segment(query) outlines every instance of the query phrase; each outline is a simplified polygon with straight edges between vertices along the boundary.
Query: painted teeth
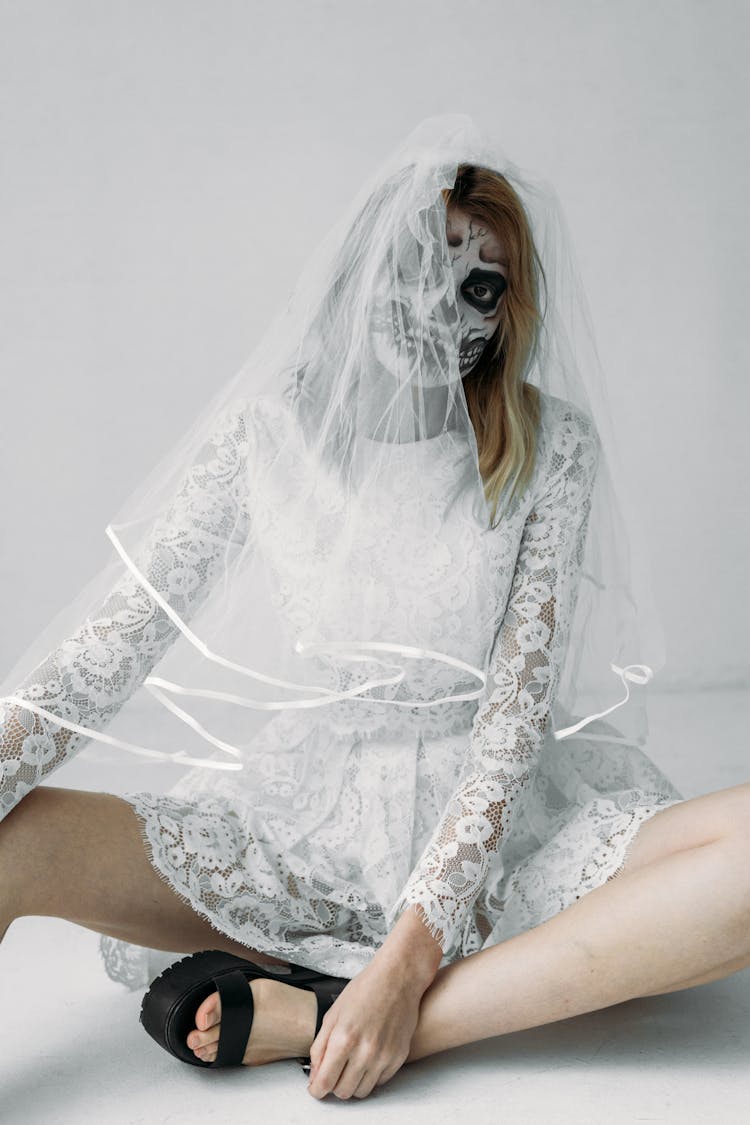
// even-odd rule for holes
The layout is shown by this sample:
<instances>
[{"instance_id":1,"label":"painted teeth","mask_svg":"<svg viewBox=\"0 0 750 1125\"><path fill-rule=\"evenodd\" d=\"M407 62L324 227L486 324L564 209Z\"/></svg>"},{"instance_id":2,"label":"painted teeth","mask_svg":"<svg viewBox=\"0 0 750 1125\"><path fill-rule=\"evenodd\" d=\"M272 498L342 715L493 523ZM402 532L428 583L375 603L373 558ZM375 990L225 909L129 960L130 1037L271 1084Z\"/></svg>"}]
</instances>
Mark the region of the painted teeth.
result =
<instances>
[{"instance_id":1,"label":"painted teeth","mask_svg":"<svg viewBox=\"0 0 750 1125\"><path fill-rule=\"evenodd\" d=\"M459 359L459 367L462 369L473 365L483 350L483 343L477 342L460 352Z\"/></svg>"},{"instance_id":2,"label":"painted teeth","mask_svg":"<svg viewBox=\"0 0 750 1125\"><path fill-rule=\"evenodd\" d=\"M410 334L404 334L398 316L397 303L392 301L390 316L386 313L376 314L372 321L374 330L391 330L393 342L396 348L405 348L409 358L416 358L417 351L416 342ZM459 372L472 367L484 350L485 341L480 339L469 344L459 351ZM435 341L435 353L442 352L443 357L447 354L443 341ZM407 309L402 309L402 314L406 319L408 315Z\"/></svg>"}]
</instances>

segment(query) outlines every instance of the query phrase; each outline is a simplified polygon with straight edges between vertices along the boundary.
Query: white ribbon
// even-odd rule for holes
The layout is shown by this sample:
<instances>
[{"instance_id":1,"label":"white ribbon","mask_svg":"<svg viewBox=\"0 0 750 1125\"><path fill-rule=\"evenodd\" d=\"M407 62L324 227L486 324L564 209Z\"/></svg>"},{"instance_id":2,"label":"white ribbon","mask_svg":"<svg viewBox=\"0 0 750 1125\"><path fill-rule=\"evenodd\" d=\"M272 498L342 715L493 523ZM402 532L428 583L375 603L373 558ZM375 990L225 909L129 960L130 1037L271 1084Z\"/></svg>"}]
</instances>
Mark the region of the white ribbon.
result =
<instances>
[{"instance_id":1,"label":"white ribbon","mask_svg":"<svg viewBox=\"0 0 750 1125\"><path fill-rule=\"evenodd\" d=\"M625 697L602 712L589 715L573 725L553 732L553 736L556 740L560 740L573 734L594 720L605 716L626 703L630 695L628 681L641 684L647 684L653 677L653 670L646 664L634 664L628 665L622 668L611 662L611 669L620 676L625 690ZM601 738L601 735L589 734L580 736L580 738L594 740ZM607 741L620 741L627 742L627 739L608 738Z\"/></svg>"},{"instance_id":2,"label":"white ribbon","mask_svg":"<svg viewBox=\"0 0 750 1125\"><path fill-rule=\"evenodd\" d=\"M262 702L231 694L201 689L189 689L158 677L146 677L143 684L164 703L163 695L151 685L176 693L218 699L261 710L269 710L319 706L359 695L373 687L386 686L400 682L404 677L404 668L397 669L396 674L382 679L371 680L348 691L338 692L323 686L300 684L269 676L215 653L191 630L180 616L156 590L129 556L114 530L131 524L108 524L105 531L126 566L187 639L206 659L262 682L299 691L320 693L324 698L309 698L292 701L287 700ZM440 702L480 698L486 684L486 676L481 669L437 651L403 645L398 643L341 641L304 642L298 640L294 647L299 654L307 656L316 651L338 652L342 659L354 661L368 659L343 650L372 650L401 653L412 657L431 658L469 672L478 678L481 686L473 692L446 696L428 702L412 701L378 700L390 705L403 706L431 706ZM396 667L375 659L376 663L387 669ZM171 708L181 718L184 714L179 709Z\"/></svg>"},{"instance_id":3,"label":"white ribbon","mask_svg":"<svg viewBox=\"0 0 750 1125\"><path fill-rule=\"evenodd\" d=\"M385 670L393 670L395 674L370 680L352 689L338 692L322 686L294 683L263 674L213 652L188 626L151 584L128 555L114 531L114 527L131 526L127 524L109 525L104 529L126 566L192 645L207 659L263 682L299 691L318 692L323 698L259 701L233 694L206 689L186 687L159 677L147 676L143 685L160 703L212 745L236 758L243 757L239 749L213 735L191 715L166 697L165 693L220 700L259 710L272 710L322 706L336 701L360 696L371 688L399 683L404 679L405 668L368 657ZM431 658L465 671L477 677L481 686L473 691L444 696L429 701L378 699L372 701L392 706L413 707L431 707L443 702L473 700L483 695L488 680L483 670L471 664L433 650L396 643L341 641L305 642L297 640L294 650L306 657L315 652L335 652L342 660L363 661L369 656L356 654L377 651L396 653L415 658ZM141 756L204 768L238 770L243 768L242 762L231 763L191 757L181 751L169 753L129 743L62 718L22 697L11 695L5 699L77 733ZM587 716L572 726L553 732L554 739L560 740L572 735L594 720L610 713L628 701L630 693L627 681L645 684L654 676L648 665L632 664L621 668L612 662L611 667L621 678L626 692L624 698L604 711ZM604 736L584 733L580 739L594 739ZM608 741L628 741L613 738Z\"/></svg>"},{"instance_id":4,"label":"white ribbon","mask_svg":"<svg viewBox=\"0 0 750 1125\"><path fill-rule=\"evenodd\" d=\"M134 754L181 764L221 770L240 770L244 768L241 762L235 763L213 761L203 758L195 758L180 752L168 753L130 743L80 725L59 716L20 696L8 695L5 699L86 737L123 749ZM219 739L204 728L195 718L168 699L153 684L165 686L174 693L220 699L253 707L276 708L283 706L319 706L322 701L306 699L283 704L273 701L264 705L232 694L199 689L191 689L150 676L144 683L159 702L211 744L237 758L241 758L241 751L236 747ZM595 719L606 716L629 700L630 693L627 681L646 684L653 678L653 671L648 665L634 664L621 668L612 662L611 667L621 678L626 692L625 697L604 711L587 716L572 726L553 732L553 738L560 740L575 733ZM412 656L432 656L477 674L485 682L484 674L469 664L430 650L380 642L363 643L337 642L306 644L298 642L296 646L297 651L314 648L318 650L329 648L339 651L344 648L354 647L362 649L377 648L388 651L399 651ZM628 739L608 736L604 734L581 734L578 738L630 743ZM476 698L481 690L477 692L445 697L433 702ZM338 699L359 694L366 688L361 687L347 693L332 693ZM398 682L403 676L403 669L400 676L386 680L369 682L366 687L384 683ZM403 706L428 706L432 703L413 703L389 700L377 702L398 703ZM344 658L355 660L367 658L343 653Z\"/></svg>"},{"instance_id":5,"label":"white ribbon","mask_svg":"<svg viewBox=\"0 0 750 1125\"><path fill-rule=\"evenodd\" d=\"M344 691L338 691L322 686L300 684L269 676L215 653L191 630L180 616L159 593L131 559L114 530L140 521L131 521L125 524L107 525L105 531L127 568L173 622L186 639L208 660L262 682L298 691L317 692L322 698L308 696L304 699L260 701L234 694L199 688L190 688L156 676L146 676L143 685L161 704L213 746L239 759L243 754L237 747L215 736L191 715L168 698L165 693L219 700L258 710L274 710L321 706L344 699L360 696L371 688L396 684L404 680L405 668L370 657L389 674ZM294 650L304 657L316 652L336 652L341 660L366 661L368 656L345 650L394 652L412 657L431 658L469 672L478 678L481 686L472 692L444 696L432 701L373 700L391 706L414 707L433 706L438 703L478 698L484 691L487 678L481 669L440 652L395 643L342 641L320 642L297 642ZM191 757L181 751L170 753L134 744L77 724L19 696L12 695L5 698L74 732L140 756L214 769L240 770L243 762L231 763Z\"/></svg>"},{"instance_id":6,"label":"white ribbon","mask_svg":"<svg viewBox=\"0 0 750 1125\"><path fill-rule=\"evenodd\" d=\"M125 750L138 755L173 762L177 764L195 764L207 768L237 770L245 768L241 763L214 762L204 758L193 758L180 751L172 753L162 752L123 741L113 736L102 733L75 723L71 720L61 717L19 696L9 694L5 699L37 714L46 717L59 726L71 730L84 736ZM207 735L204 737L239 757L239 751Z\"/></svg>"}]
</instances>

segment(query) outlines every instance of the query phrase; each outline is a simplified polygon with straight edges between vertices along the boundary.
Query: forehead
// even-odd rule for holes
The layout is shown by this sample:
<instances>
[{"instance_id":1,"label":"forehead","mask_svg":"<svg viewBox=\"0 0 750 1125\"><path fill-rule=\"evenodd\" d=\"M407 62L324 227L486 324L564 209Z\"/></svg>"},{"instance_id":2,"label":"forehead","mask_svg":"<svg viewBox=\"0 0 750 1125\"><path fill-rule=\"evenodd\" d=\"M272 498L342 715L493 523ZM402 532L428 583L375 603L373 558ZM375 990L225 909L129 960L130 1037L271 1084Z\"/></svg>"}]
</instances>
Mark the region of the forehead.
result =
<instances>
[{"instance_id":1,"label":"forehead","mask_svg":"<svg viewBox=\"0 0 750 1125\"><path fill-rule=\"evenodd\" d=\"M483 220L455 206L447 207L446 231L449 237L462 239L462 252L476 251L483 261L498 263L507 267L507 260L502 240Z\"/></svg>"}]
</instances>

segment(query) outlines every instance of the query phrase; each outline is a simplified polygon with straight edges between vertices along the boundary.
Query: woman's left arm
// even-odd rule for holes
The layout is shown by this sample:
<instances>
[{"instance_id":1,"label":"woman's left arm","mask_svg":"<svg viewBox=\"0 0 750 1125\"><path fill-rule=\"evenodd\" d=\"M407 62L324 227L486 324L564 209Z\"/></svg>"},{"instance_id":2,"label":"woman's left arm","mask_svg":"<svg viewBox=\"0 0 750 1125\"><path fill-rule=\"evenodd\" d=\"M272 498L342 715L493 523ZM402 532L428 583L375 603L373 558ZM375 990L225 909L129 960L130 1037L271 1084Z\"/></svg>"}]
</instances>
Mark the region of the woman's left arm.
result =
<instances>
[{"instance_id":1,"label":"woman's left arm","mask_svg":"<svg viewBox=\"0 0 750 1125\"><path fill-rule=\"evenodd\" d=\"M408 881L388 913L389 935L365 970L352 979L328 1011L311 1050L311 1093L318 1098L333 1090L339 1097L363 1096L390 1078L405 1061L418 1017L419 1004L444 955L465 955L462 940L473 905L504 835L514 801L534 772L555 695L576 603L593 486L598 463L599 441L590 419L569 405L558 420L543 493L534 503L524 527L505 614L493 646L489 680L496 685L476 712L460 781Z\"/></svg>"}]
</instances>

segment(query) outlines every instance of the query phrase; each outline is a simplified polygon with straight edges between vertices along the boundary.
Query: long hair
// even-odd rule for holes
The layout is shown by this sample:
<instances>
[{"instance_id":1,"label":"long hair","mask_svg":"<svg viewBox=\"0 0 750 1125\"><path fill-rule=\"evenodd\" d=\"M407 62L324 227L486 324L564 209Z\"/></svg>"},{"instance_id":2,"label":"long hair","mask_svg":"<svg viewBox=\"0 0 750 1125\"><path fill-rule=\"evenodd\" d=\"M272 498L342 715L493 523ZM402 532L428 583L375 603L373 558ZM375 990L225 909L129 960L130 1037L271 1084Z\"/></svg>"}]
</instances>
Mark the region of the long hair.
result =
<instances>
[{"instance_id":1,"label":"long hair","mask_svg":"<svg viewBox=\"0 0 750 1125\"><path fill-rule=\"evenodd\" d=\"M501 492L508 488L507 502L510 506L526 487L534 470L541 405L538 389L524 379L536 353L543 316L540 310L540 293L547 284L522 201L504 175L488 168L472 164L459 164L454 186L442 192L447 207L455 205L483 222L502 240L508 255L508 275L502 319L474 368L462 379L468 410L476 436L479 464L493 521Z\"/></svg>"}]
</instances>

